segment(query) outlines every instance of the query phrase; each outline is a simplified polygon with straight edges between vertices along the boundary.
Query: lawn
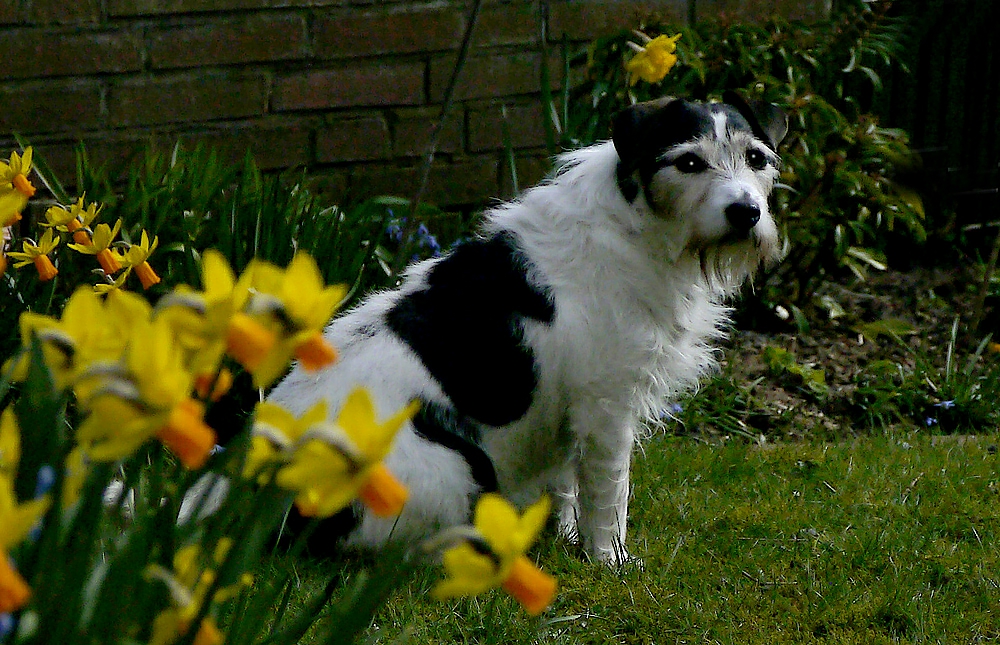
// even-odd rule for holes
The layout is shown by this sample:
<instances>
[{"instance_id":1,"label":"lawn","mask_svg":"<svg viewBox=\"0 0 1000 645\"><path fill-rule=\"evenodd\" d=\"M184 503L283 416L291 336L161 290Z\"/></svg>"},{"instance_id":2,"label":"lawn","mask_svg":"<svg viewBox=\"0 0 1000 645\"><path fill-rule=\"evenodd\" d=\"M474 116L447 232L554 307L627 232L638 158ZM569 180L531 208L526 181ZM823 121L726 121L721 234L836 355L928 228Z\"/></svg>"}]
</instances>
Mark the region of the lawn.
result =
<instances>
[{"instance_id":1,"label":"lawn","mask_svg":"<svg viewBox=\"0 0 1000 645\"><path fill-rule=\"evenodd\" d=\"M383 643L754 643L979 643L1000 639L997 526L998 504L997 446L995 436L968 438L914 434L877 436L835 443L805 442L761 445L740 441L708 443L685 437L656 437L647 443L636 463L629 548L642 561L621 571L584 561L574 546L550 532L534 550L540 564L559 578L561 588L555 604L538 619L530 619L502 591L452 603L438 603L426 597L439 572L419 568L408 583L392 593L367 633L370 642ZM347 577L362 575L358 565L296 562L279 565L296 567L302 595L324 585L333 569Z\"/></svg>"}]
</instances>

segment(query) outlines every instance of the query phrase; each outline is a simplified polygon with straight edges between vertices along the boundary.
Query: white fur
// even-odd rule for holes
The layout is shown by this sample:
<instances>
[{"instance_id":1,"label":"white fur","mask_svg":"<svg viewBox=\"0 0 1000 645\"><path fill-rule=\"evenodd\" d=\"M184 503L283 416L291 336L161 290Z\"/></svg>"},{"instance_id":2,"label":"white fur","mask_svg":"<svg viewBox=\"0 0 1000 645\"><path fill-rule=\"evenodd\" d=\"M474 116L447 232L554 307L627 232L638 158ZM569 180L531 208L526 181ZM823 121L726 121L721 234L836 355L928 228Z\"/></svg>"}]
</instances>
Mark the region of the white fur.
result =
<instances>
[{"instance_id":1,"label":"white fur","mask_svg":"<svg viewBox=\"0 0 1000 645\"><path fill-rule=\"evenodd\" d=\"M688 176L669 166L662 169L631 204L616 184L617 152L610 141L563 155L553 178L487 213L482 233L511 232L534 269L528 280L547 289L554 301L556 313L551 325L528 319L524 324L524 340L533 352L538 379L531 406L523 417L501 428L484 428L481 443L495 464L500 492L517 505L526 505L545 492L557 494L561 525L596 559L618 564L628 557L625 547L631 452L645 420L658 418L671 400L693 387L717 363L712 344L723 337L729 309L724 303L761 262L776 259L779 238L766 204L777 170L752 171L742 159L752 136L690 141L667 155L696 149L710 165L708 172ZM341 352L340 364L314 375L296 368L269 397L298 414L325 397L334 415L347 392L359 384L369 387L383 418L417 397L449 406L448 398L411 349L384 327L382 316L401 297L423 287L436 258L411 267L400 289L376 294L330 324L325 336ZM467 522L477 491L466 463L458 454L421 438L406 424L395 442L386 464L411 489L411 500L398 520L379 520L368 513L348 543L377 546L389 538L420 539L439 527ZM723 211L727 205L747 194L761 207L762 217L748 238L731 240ZM354 332L363 326L374 332L362 338Z\"/></svg>"}]
</instances>

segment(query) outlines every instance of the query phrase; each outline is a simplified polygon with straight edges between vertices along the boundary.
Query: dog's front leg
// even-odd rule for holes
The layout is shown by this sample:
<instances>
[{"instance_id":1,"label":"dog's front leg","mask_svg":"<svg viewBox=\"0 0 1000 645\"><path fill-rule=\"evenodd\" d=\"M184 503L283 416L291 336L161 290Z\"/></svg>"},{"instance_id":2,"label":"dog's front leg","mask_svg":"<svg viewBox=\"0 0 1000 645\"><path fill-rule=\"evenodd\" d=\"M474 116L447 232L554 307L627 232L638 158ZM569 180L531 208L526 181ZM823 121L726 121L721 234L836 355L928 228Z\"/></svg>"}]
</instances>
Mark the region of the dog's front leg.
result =
<instances>
[{"instance_id":1,"label":"dog's front leg","mask_svg":"<svg viewBox=\"0 0 1000 645\"><path fill-rule=\"evenodd\" d=\"M631 456L634 439L634 419L614 416L605 411L596 411L591 408L578 417L577 432L579 451L577 466L578 510L577 529L581 545L592 558L615 565L623 564L630 559L625 547L627 516L630 487L629 481Z\"/></svg>"}]
</instances>

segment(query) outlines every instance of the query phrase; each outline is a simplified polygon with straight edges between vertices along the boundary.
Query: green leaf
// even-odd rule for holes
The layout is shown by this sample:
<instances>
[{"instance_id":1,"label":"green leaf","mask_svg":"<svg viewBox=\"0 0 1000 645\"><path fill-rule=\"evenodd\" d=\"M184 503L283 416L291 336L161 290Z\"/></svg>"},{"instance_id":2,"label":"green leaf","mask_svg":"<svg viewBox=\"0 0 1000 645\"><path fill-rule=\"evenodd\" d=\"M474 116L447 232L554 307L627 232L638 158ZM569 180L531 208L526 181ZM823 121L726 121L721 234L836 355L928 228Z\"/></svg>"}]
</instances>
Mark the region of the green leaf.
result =
<instances>
[{"instance_id":1,"label":"green leaf","mask_svg":"<svg viewBox=\"0 0 1000 645\"><path fill-rule=\"evenodd\" d=\"M896 318L885 318L877 321L855 325L852 329L871 342L877 342L880 337L884 335L899 338L903 336L914 334L920 331L916 327L904 320Z\"/></svg>"}]
</instances>

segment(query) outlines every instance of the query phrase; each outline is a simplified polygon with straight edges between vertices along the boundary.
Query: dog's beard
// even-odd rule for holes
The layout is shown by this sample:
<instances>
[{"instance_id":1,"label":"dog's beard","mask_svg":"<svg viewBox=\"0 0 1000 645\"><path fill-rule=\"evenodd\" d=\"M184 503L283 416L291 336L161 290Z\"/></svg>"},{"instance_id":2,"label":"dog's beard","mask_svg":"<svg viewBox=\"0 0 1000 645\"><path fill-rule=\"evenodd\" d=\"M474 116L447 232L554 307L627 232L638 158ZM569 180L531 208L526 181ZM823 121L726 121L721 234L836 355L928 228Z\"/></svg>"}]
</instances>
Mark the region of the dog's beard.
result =
<instances>
[{"instance_id":1,"label":"dog's beard","mask_svg":"<svg viewBox=\"0 0 1000 645\"><path fill-rule=\"evenodd\" d=\"M724 238L715 244L699 246L697 252L701 274L707 284L714 290L730 294L738 290L744 281L755 274L760 268L770 266L780 260L777 242L769 237L754 234L749 237L736 237Z\"/></svg>"}]
</instances>

